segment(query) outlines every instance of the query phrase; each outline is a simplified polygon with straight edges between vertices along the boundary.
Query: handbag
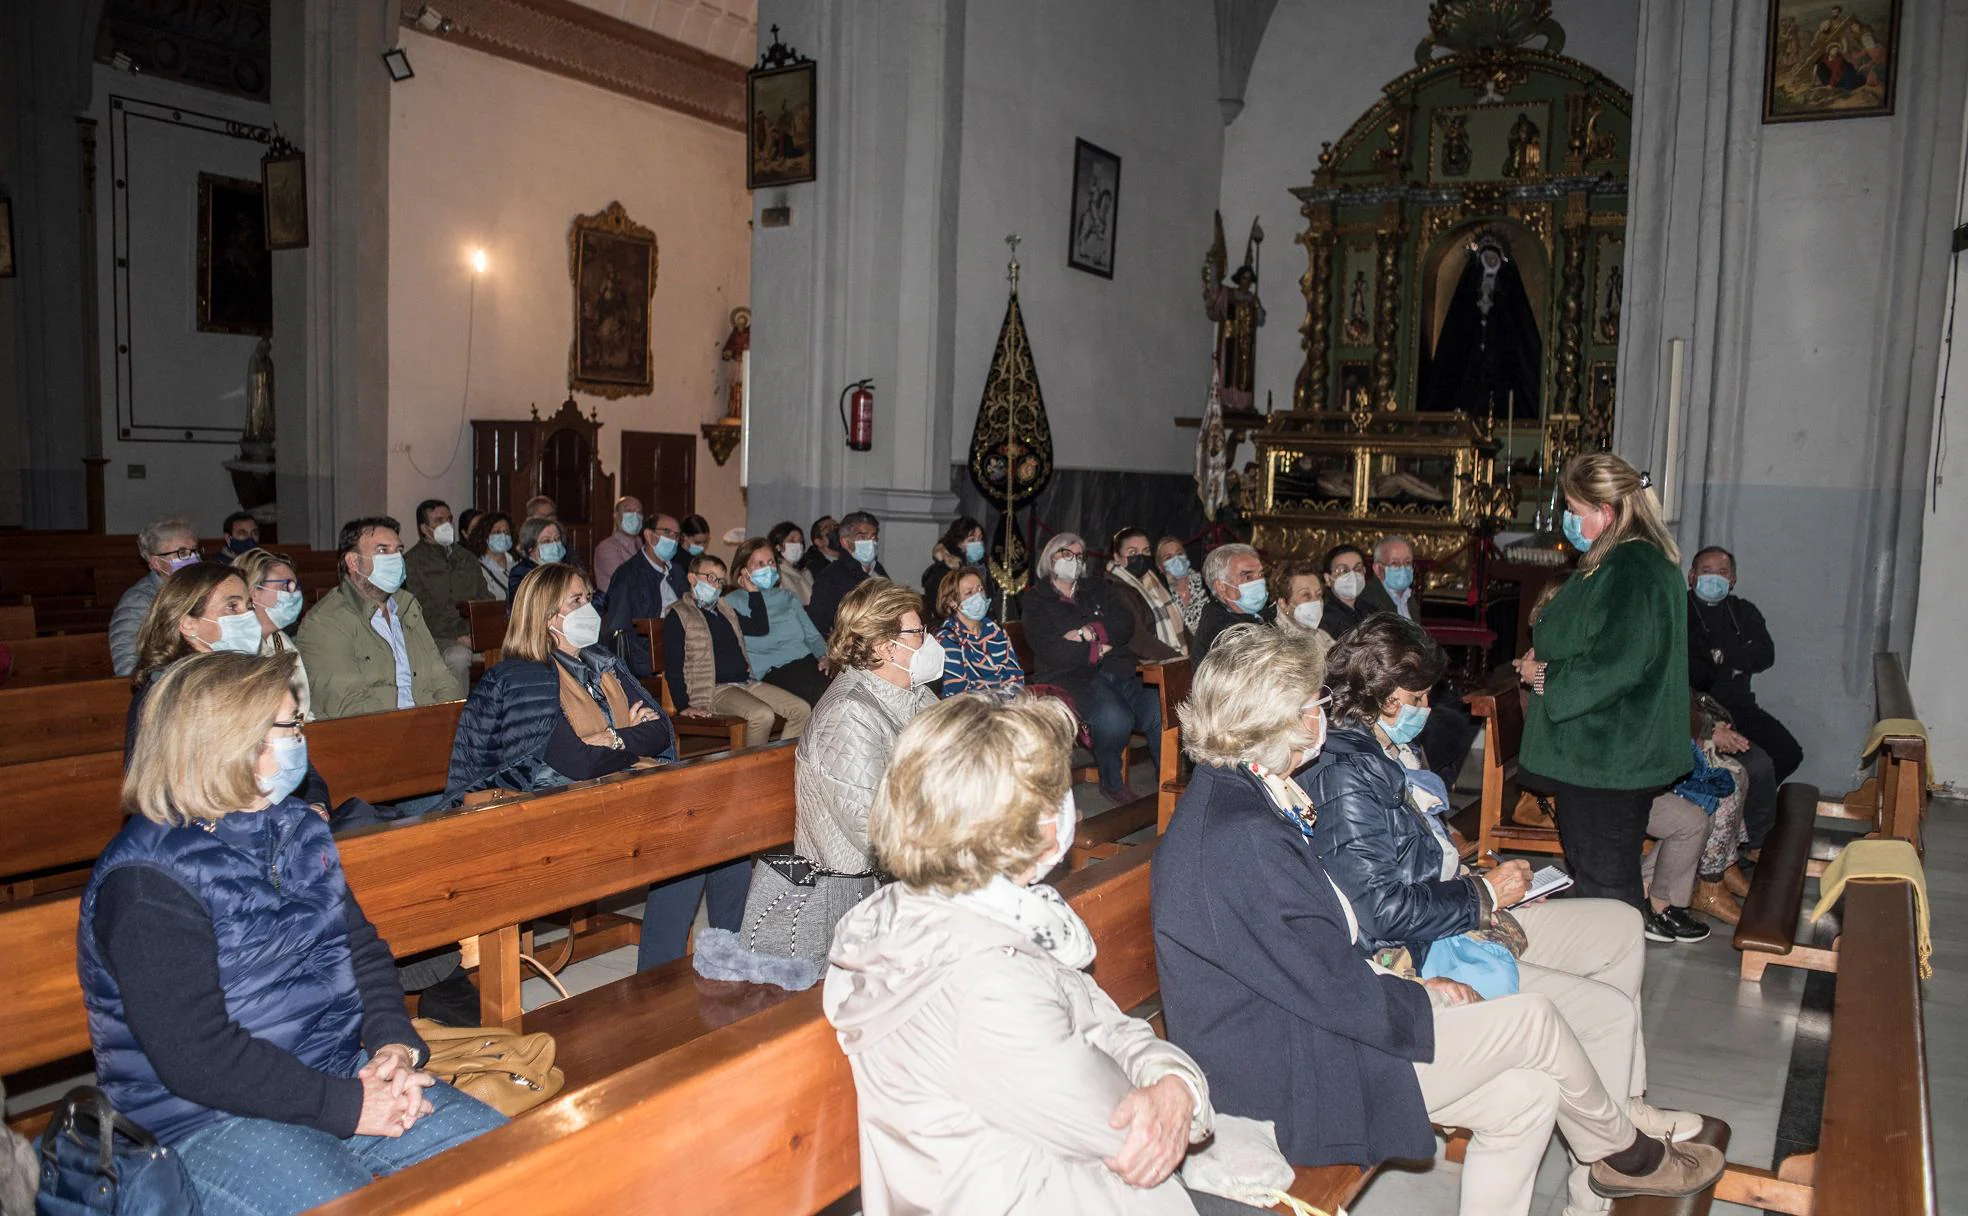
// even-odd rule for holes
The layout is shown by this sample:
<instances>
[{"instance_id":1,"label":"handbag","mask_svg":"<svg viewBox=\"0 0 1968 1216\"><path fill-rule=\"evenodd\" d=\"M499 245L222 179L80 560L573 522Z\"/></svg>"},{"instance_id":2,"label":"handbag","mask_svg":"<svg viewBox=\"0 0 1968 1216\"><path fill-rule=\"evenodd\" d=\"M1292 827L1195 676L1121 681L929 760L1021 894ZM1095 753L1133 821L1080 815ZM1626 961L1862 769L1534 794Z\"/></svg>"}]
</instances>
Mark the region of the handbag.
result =
<instances>
[{"instance_id":1,"label":"handbag","mask_svg":"<svg viewBox=\"0 0 1968 1216\"><path fill-rule=\"evenodd\" d=\"M556 1045L551 1035L543 1033L524 1034L504 1027L449 1027L421 1017L412 1022L430 1052L423 1069L464 1093L496 1109L510 1118L552 1099L565 1086L564 1072L555 1065Z\"/></svg>"},{"instance_id":2,"label":"handbag","mask_svg":"<svg viewBox=\"0 0 1968 1216\"><path fill-rule=\"evenodd\" d=\"M883 878L876 869L852 874L827 869L795 853L759 854L751 876L741 934L743 947L755 953L805 959L821 967L825 964L835 925L848 911L877 889Z\"/></svg>"},{"instance_id":3,"label":"handbag","mask_svg":"<svg viewBox=\"0 0 1968 1216\"><path fill-rule=\"evenodd\" d=\"M180 1156L145 1129L117 1111L99 1088L79 1085L59 1102L40 1140L41 1176L36 1209L43 1216L198 1216L203 1211L196 1190Z\"/></svg>"}]
</instances>

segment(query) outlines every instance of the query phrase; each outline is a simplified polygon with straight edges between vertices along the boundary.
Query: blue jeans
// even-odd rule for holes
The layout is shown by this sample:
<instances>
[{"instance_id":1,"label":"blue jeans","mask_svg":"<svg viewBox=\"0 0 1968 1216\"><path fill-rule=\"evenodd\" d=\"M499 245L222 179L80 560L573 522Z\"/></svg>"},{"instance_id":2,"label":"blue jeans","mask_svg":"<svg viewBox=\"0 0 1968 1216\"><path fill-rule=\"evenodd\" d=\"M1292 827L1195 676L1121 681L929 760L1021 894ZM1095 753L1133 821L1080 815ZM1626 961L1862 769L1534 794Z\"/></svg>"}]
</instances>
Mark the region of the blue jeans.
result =
<instances>
[{"instance_id":1,"label":"blue jeans","mask_svg":"<svg viewBox=\"0 0 1968 1216\"><path fill-rule=\"evenodd\" d=\"M688 937L700 899L708 888L708 918L710 927L734 931L742 927L752 864L747 858L651 886L647 896L638 950L637 971L645 971L683 957L688 947Z\"/></svg>"},{"instance_id":2,"label":"blue jeans","mask_svg":"<svg viewBox=\"0 0 1968 1216\"><path fill-rule=\"evenodd\" d=\"M197 1190L205 1216L286 1216L307 1210L368 1184L374 1176L396 1172L502 1125L507 1119L495 1110L440 1081L424 1092L434 1109L399 1138L357 1135L344 1139L299 1125L234 1115L199 1129L176 1146Z\"/></svg>"},{"instance_id":3,"label":"blue jeans","mask_svg":"<svg viewBox=\"0 0 1968 1216\"><path fill-rule=\"evenodd\" d=\"M1125 777L1121 765L1121 755L1134 731L1144 734L1151 758L1158 766L1161 725L1159 699L1135 674L1122 679L1104 671L1096 672L1085 693L1076 697L1076 707L1088 728L1103 791L1117 788Z\"/></svg>"}]
</instances>

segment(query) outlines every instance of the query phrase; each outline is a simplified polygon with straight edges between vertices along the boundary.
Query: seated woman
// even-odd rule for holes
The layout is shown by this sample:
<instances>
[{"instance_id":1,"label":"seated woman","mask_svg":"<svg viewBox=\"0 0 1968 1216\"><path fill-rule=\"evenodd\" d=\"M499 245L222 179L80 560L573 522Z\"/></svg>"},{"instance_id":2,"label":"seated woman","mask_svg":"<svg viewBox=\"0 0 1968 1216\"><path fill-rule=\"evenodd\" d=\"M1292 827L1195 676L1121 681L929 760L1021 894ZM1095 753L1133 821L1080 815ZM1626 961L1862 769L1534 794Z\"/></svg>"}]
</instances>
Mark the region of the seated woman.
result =
<instances>
[{"instance_id":1,"label":"seated woman","mask_svg":"<svg viewBox=\"0 0 1968 1216\"><path fill-rule=\"evenodd\" d=\"M1068 760L1075 726L1058 701L959 695L918 716L898 739L867 826L875 853L895 881L858 905L840 922L830 954L822 1005L853 1065L861 1130L861 1199L870 1216L899 1212L1192 1213L1196 1206L1173 1173L1188 1149L1213 1131L1208 1083L1193 1059L1120 1010L1086 971L1096 952L1087 926L1054 889L1039 883L1070 848L1076 818Z\"/></svg>"},{"instance_id":2,"label":"seated woman","mask_svg":"<svg viewBox=\"0 0 1968 1216\"><path fill-rule=\"evenodd\" d=\"M935 634L945 651L942 690L945 696L969 692L985 692L1004 697L1024 690L1024 672L1005 629L991 618L991 602L981 569L967 567L946 573L936 596L937 613L946 621Z\"/></svg>"},{"instance_id":3,"label":"seated woman","mask_svg":"<svg viewBox=\"0 0 1968 1216\"><path fill-rule=\"evenodd\" d=\"M796 598L803 608L811 600L813 573L802 563L806 553L804 534L799 526L791 521L782 521L769 531L766 538L776 557L779 574L779 584Z\"/></svg>"},{"instance_id":4,"label":"seated woman","mask_svg":"<svg viewBox=\"0 0 1968 1216\"><path fill-rule=\"evenodd\" d=\"M835 674L799 741L795 761L795 854L825 872L826 890L808 888L822 906L844 908L875 890L879 881L867 834L869 813L895 741L910 720L937 700L930 687L943 673L943 647L923 628L916 591L886 579L871 577L843 597L829 642L828 660ZM773 939L794 941L786 952L753 950L759 928L775 917L798 917L799 909L785 906L755 881L742 915L746 939L733 932L700 931L693 956L697 972L710 978L772 983L791 989L809 988L818 981L834 925L800 920L797 934L774 930Z\"/></svg>"},{"instance_id":5,"label":"seated woman","mask_svg":"<svg viewBox=\"0 0 1968 1216\"><path fill-rule=\"evenodd\" d=\"M261 616L264 635L261 653L269 656L295 648L291 639L305 608L305 596L292 559L261 548L257 548L235 559L231 567L244 581L254 608Z\"/></svg>"},{"instance_id":6,"label":"seated woman","mask_svg":"<svg viewBox=\"0 0 1968 1216\"><path fill-rule=\"evenodd\" d=\"M469 550L478 556L489 593L495 597L510 600L510 571L516 560L513 551L515 538L510 516L503 512L480 513L467 530L464 543Z\"/></svg>"},{"instance_id":7,"label":"seated woman","mask_svg":"<svg viewBox=\"0 0 1968 1216\"><path fill-rule=\"evenodd\" d=\"M1746 781L1742 766L1719 750L1742 738L1703 709L1704 694L1692 697L1690 750L1694 769L1674 787L1654 797L1646 832L1660 843L1641 863L1652 915L1647 918L1646 937L1657 942L1703 941L1710 932L1697 913L1734 926L1740 918L1739 896L1747 894L1749 882L1736 865L1737 852L1744 839L1743 807Z\"/></svg>"},{"instance_id":8,"label":"seated woman","mask_svg":"<svg viewBox=\"0 0 1968 1216\"><path fill-rule=\"evenodd\" d=\"M1193 633L1210 598L1199 572L1193 569L1184 544L1174 536L1165 536L1155 544L1154 574L1161 579L1182 614L1185 630Z\"/></svg>"},{"instance_id":9,"label":"seated woman","mask_svg":"<svg viewBox=\"0 0 1968 1216\"><path fill-rule=\"evenodd\" d=\"M934 546L931 561L924 571L921 580L924 605L934 605L943 581L948 574L965 567L982 567L986 557L986 545L982 525L973 517L963 516L952 522Z\"/></svg>"},{"instance_id":10,"label":"seated woman","mask_svg":"<svg viewBox=\"0 0 1968 1216\"><path fill-rule=\"evenodd\" d=\"M1328 657L1333 727L1317 764L1296 779L1318 815L1309 836L1313 851L1356 917L1362 955L1402 949L1423 975L1465 976L1456 964L1465 934L1513 957L1517 991L1546 997L1576 1035L1603 1086L1621 1105L1623 1115L1644 1135L1687 1139L1701 1131L1699 1115L1655 1110L1640 1099L1647 1082L1640 993L1645 964L1641 917L1619 900L1573 899L1516 907L1530 884L1529 863L1512 860L1480 876L1462 867L1440 817L1448 811L1447 792L1411 744L1428 715L1428 694L1446 661L1440 649L1421 627L1391 613L1370 616L1334 645ZM1597 1208L1582 1165L1572 1177L1572 1205L1583 1211Z\"/></svg>"},{"instance_id":11,"label":"seated woman","mask_svg":"<svg viewBox=\"0 0 1968 1216\"><path fill-rule=\"evenodd\" d=\"M1320 563L1306 559L1290 559L1278 563L1271 576L1271 595L1277 606L1274 624L1282 632L1308 635L1319 645L1323 654L1330 649L1333 639L1320 628L1325 607L1325 587Z\"/></svg>"},{"instance_id":12,"label":"seated woman","mask_svg":"<svg viewBox=\"0 0 1968 1216\"><path fill-rule=\"evenodd\" d=\"M498 1112L419 1071L428 1051L409 1021L392 957L349 890L329 831L293 793L307 765L296 694L296 658L223 653L192 656L168 670L148 696L122 794L129 820L97 861L81 906L77 967L88 1012L98 1083L117 1109L177 1151L209 1216L275 1216L304 1211L503 1124Z\"/></svg>"},{"instance_id":13,"label":"seated woman","mask_svg":"<svg viewBox=\"0 0 1968 1216\"><path fill-rule=\"evenodd\" d=\"M564 562L568 555L564 534L557 520L550 516L528 517L520 527L514 547L521 557L507 569L507 596L509 607L514 604L518 589L527 575L540 566Z\"/></svg>"},{"instance_id":14,"label":"seated woman","mask_svg":"<svg viewBox=\"0 0 1968 1216\"><path fill-rule=\"evenodd\" d=\"M688 514L678 524L683 551L688 558L693 558L706 552L710 537L711 528L704 516L697 514Z\"/></svg>"},{"instance_id":15,"label":"seated woman","mask_svg":"<svg viewBox=\"0 0 1968 1216\"><path fill-rule=\"evenodd\" d=\"M813 625L801 602L782 584L784 567L769 539L751 537L738 547L731 566L736 580L724 601L745 624L745 645L752 677L801 699L809 706L817 703L830 682L818 663L827 654L825 641ZM763 634L753 628L760 620L767 624ZM786 738L797 734L789 726Z\"/></svg>"},{"instance_id":16,"label":"seated woman","mask_svg":"<svg viewBox=\"0 0 1968 1216\"><path fill-rule=\"evenodd\" d=\"M1086 545L1077 534L1060 533L1043 545L1035 566L1036 579L1020 598L1027 641L1033 651L1035 669L1029 676L1031 683L1051 685L1065 692L1091 737L1101 793L1117 803L1134 800L1121 760L1132 733L1144 734L1152 762L1159 763L1160 713L1158 697L1140 681L1135 658L1128 648L1136 622L1105 579L1086 576Z\"/></svg>"},{"instance_id":17,"label":"seated woman","mask_svg":"<svg viewBox=\"0 0 1968 1216\"><path fill-rule=\"evenodd\" d=\"M1398 955L1370 963L1372 906L1350 897L1313 848L1325 809L1289 778L1318 755L1326 739L1324 664L1310 639L1253 625L1227 631L1198 669L1181 713L1184 745L1197 768L1157 849L1152 883L1158 971L1170 1038L1204 1066L1218 1111L1274 1121L1286 1158L1303 1167L1433 1156L1432 1120L1474 1132L1462 1170L1461 1212L1520 1216L1530 1208L1536 1174L1555 1123L1590 1177L1574 1179L1570 1211L1603 1211L1607 1197L1696 1194L1721 1175L1723 1154L1707 1145L1673 1143L1636 1129L1622 1093L1604 1082L1592 1051L1551 996L1536 991L1488 1000L1453 979L1418 980ZM1459 882L1465 907L1476 907L1476 891Z\"/></svg>"},{"instance_id":18,"label":"seated woman","mask_svg":"<svg viewBox=\"0 0 1968 1216\"><path fill-rule=\"evenodd\" d=\"M1135 628L1130 648L1142 662L1159 662L1186 654L1189 633L1180 607L1161 580L1155 577L1148 533L1135 527L1116 531L1110 542L1110 559L1107 572L1118 598L1135 614Z\"/></svg>"}]
</instances>

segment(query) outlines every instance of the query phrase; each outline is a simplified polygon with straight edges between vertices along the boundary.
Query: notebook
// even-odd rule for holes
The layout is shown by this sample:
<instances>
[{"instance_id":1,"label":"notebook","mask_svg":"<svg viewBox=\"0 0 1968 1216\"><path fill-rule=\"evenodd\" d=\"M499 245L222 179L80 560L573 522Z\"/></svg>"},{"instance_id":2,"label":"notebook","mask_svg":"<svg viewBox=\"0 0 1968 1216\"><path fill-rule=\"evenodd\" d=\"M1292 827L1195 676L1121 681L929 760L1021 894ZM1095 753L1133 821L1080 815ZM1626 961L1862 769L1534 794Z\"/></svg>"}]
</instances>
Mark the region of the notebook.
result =
<instances>
[{"instance_id":1,"label":"notebook","mask_svg":"<svg viewBox=\"0 0 1968 1216\"><path fill-rule=\"evenodd\" d=\"M1510 907L1514 908L1563 890L1573 885L1572 877L1555 865L1547 865L1536 870L1533 874L1531 883L1523 898Z\"/></svg>"}]
</instances>

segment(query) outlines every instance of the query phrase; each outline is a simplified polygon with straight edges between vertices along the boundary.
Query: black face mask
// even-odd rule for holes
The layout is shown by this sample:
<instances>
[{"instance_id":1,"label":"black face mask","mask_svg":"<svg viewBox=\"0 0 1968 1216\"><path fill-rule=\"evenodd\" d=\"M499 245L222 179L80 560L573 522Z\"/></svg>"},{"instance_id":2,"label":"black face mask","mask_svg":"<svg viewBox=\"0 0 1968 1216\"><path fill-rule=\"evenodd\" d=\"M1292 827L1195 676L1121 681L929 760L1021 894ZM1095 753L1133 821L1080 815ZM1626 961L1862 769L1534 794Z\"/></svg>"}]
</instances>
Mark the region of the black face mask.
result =
<instances>
[{"instance_id":1,"label":"black face mask","mask_svg":"<svg viewBox=\"0 0 1968 1216\"><path fill-rule=\"evenodd\" d=\"M1145 554L1135 554L1125 559L1125 567L1130 575L1138 579L1147 575L1153 567L1152 556Z\"/></svg>"},{"instance_id":2,"label":"black face mask","mask_svg":"<svg viewBox=\"0 0 1968 1216\"><path fill-rule=\"evenodd\" d=\"M260 546L257 537L246 537L244 538L229 538L227 546L230 552L236 555L246 553Z\"/></svg>"}]
</instances>

